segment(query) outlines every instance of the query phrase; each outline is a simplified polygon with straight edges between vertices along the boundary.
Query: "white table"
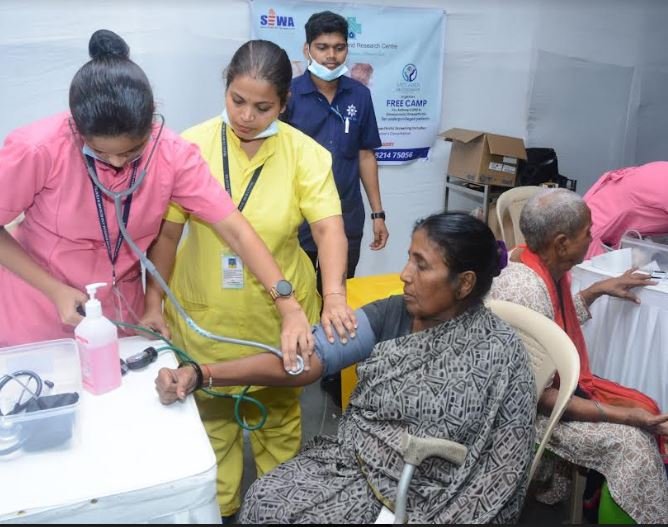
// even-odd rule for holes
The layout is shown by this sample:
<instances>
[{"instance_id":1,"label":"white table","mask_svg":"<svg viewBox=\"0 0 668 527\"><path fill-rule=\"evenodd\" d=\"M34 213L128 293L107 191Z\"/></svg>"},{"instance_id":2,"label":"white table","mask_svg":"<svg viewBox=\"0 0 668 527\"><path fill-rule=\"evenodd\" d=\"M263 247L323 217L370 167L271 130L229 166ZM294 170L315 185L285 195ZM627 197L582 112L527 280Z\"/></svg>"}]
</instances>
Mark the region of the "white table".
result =
<instances>
[{"instance_id":1,"label":"white table","mask_svg":"<svg viewBox=\"0 0 668 527\"><path fill-rule=\"evenodd\" d=\"M192 397L181 403L165 406L160 403L154 387L154 380L160 366L175 367L177 363L172 352L163 352L155 362L143 370L127 372L121 387L104 395L95 396L83 389L73 436L68 446L0 459L0 522L21 523L220 523L220 514L216 499L216 460ZM137 337L121 339L121 356L126 357L156 343Z\"/></svg>"},{"instance_id":2,"label":"white table","mask_svg":"<svg viewBox=\"0 0 668 527\"><path fill-rule=\"evenodd\" d=\"M592 373L638 390L655 399L663 411L668 411L668 284L664 279L660 284L634 290L642 303L638 305L632 302L606 296L598 298L590 308L592 319L582 325L589 353ZM573 269L573 290L578 291L598 281L615 275L592 266L588 260Z\"/></svg>"}]
</instances>

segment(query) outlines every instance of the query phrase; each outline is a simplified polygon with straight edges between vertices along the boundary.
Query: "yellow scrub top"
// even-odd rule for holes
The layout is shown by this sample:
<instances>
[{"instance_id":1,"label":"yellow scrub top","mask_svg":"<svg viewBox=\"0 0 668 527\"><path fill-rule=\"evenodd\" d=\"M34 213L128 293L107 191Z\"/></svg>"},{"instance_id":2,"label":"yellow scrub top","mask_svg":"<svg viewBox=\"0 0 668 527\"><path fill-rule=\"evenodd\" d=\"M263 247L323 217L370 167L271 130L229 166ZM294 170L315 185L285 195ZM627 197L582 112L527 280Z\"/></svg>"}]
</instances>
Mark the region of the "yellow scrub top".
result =
<instances>
[{"instance_id":1,"label":"yellow scrub top","mask_svg":"<svg viewBox=\"0 0 668 527\"><path fill-rule=\"evenodd\" d=\"M341 214L340 201L331 170L331 157L328 151L303 133L287 124L278 122L279 132L265 140L251 161L240 147L240 141L230 127L226 127L232 199L238 205L256 168L264 165L242 213L267 245L285 276L293 285L296 297L311 322L316 324L320 315L321 300L317 291L313 266L298 242L298 227L305 219L310 223ZM188 222L188 232L178 250L170 285L187 312L201 327L220 335L257 341L278 347L280 343L280 316L268 293L244 265L244 287L239 289L223 288L222 258L233 253L211 228L173 203L166 216L167 220L180 223ZM201 337L187 327L168 301L165 312L176 342L198 361L206 363L255 354L262 351L257 348L222 343ZM219 183L224 184L221 141L222 119L218 117L191 128L182 134L185 139L197 145Z\"/></svg>"}]
</instances>

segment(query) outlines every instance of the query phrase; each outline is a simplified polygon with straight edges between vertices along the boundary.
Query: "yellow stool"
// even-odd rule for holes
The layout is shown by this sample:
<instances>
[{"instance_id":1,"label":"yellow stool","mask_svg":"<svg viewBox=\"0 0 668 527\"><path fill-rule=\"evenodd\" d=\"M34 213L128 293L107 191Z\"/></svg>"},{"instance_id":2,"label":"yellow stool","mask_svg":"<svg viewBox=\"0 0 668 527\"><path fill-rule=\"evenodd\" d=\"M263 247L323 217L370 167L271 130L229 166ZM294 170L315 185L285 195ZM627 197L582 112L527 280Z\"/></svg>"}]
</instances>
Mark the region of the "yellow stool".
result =
<instances>
[{"instance_id":1,"label":"yellow stool","mask_svg":"<svg viewBox=\"0 0 668 527\"><path fill-rule=\"evenodd\" d=\"M382 299L389 296L403 293L403 284L400 279L398 273L376 275L352 278L347 280L347 301L349 306L353 309L357 309L376 300ZM350 397L357 383L356 365L352 365L341 371L341 393L342 409L345 410L349 402Z\"/></svg>"}]
</instances>

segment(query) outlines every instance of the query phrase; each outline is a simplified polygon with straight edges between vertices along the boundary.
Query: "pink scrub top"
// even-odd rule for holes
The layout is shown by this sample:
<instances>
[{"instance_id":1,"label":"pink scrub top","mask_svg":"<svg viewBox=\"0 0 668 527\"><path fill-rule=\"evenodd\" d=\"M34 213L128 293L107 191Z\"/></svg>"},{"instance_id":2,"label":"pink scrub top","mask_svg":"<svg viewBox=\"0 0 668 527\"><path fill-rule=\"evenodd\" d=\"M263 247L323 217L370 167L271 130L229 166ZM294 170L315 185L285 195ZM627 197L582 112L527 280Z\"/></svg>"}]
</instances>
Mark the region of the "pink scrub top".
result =
<instances>
[{"instance_id":1,"label":"pink scrub top","mask_svg":"<svg viewBox=\"0 0 668 527\"><path fill-rule=\"evenodd\" d=\"M82 137L76 133L69 114L62 113L13 131L6 139L0 153L0 224L5 226L23 211L26 217L12 234L31 258L55 278L84 292L87 283L112 281L112 268L103 239L91 181L82 154ZM197 148L165 128L160 138L145 178L133 197L127 229L135 243L145 252L158 233L162 219L171 200L207 223L216 223L237 209L224 189L211 175ZM0 265L0 346L4 346L73 336L73 327L63 324L54 305L45 295ZM125 241L121 246L115 268L117 287L125 302L119 301L110 286L98 289L97 297L101 300L104 314L111 319L122 317L125 322L137 323L131 312L143 315L143 288L139 260ZM128 188L132 171L131 164L117 171L103 163L96 162L97 178L114 192ZM113 200L102 195L113 251L119 232ZM157 125L139 164L138 177L143 168L158 131Z\"/></svg>"},{"instance_id":2,"label":"pink scrub top","mask_svg":"<svg viewBox=\"0 0 668 527\"><path fill-rule=\"evenodd\" d=\"M643 235L668 234L668 162L651 162L637 167L628 167L604 173L583 197L592 212L592 241L585 258L590 258L604 252L601 243L617 248L622 236L629 230L636 230Z\"/></svg>"}]
</instances>

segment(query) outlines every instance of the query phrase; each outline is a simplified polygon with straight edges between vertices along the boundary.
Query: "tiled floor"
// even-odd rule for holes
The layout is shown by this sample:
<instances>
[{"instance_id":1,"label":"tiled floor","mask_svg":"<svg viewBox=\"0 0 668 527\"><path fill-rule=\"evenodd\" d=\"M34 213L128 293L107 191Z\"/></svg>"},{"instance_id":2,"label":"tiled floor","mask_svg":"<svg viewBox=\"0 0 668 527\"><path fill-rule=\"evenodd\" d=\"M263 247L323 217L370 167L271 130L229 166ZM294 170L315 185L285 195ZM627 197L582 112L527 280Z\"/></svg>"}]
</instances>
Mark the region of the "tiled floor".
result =
<instances>
[{"instance_id":1,"label":"tiled floor","mask_svg":"<svg viewBox=\"0 0 668 527\"><path fill-rule=\"evenodd\" d=\"M330 397L320 387L320 383L314 383L304 389L302 396L303 432L304 441L318 434L335 434L341 413ZM567 523L568 513L566 504L555 506L549 506L541 504L532 499L528 499L519 523L526 525L560 525ZM255 469L247 443L244 467L244 476L242 486L242 494L246 491L255 478Z\"/></svg>"}]
</instances>

